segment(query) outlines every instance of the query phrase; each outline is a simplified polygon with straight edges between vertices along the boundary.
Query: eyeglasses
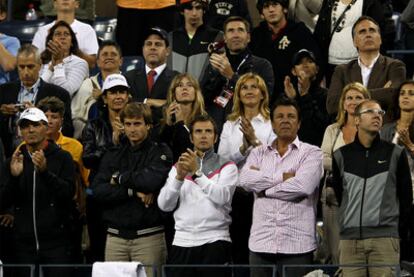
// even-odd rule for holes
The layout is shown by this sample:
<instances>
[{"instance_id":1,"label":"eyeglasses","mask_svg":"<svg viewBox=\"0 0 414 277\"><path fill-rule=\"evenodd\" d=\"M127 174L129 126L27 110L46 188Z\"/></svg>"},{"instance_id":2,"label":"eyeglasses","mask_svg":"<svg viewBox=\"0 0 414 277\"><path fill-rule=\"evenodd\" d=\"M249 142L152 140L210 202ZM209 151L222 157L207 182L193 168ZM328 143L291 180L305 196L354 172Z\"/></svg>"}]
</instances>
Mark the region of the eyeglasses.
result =
<instances>
[{"instance_id":1,"label":"eyeglasses","mask_svg":"<svg viewBox=\"0 0 414 277\"><path fill-rule=\"evenodd\" d=\"M386 112L384 110L380 109L366 109L368 110L363 110L358 113L361 115L365 113L370 115L374 115L374 114L382 116L384 116Z\"/></svg>"}]
</instances>

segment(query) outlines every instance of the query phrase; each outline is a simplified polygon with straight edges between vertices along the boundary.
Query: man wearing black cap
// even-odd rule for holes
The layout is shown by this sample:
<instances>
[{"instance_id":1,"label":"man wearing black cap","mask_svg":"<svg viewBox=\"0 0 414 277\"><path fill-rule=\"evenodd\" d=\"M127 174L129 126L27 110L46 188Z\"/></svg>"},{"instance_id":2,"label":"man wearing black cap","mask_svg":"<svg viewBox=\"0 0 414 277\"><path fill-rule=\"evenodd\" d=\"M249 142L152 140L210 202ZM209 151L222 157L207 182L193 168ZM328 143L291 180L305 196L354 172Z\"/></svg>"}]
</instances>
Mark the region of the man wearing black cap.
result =
<instances>
[{"instance_id":1,"label":"man wearing black cap","mask_svg":"<svg viewBox=\"0 0 414 277\"><path fill-rule=\"evenodd\" d=\"M257 7L261 16L264 20L252 32L252 38L249 47L255 55L268 59L273 67L275 79L275 87L271 103L279 96L283 95L284 89L284 78L291 72L291 62L294 55L297 51L304 48L310 50L319 58L319 49L310 31L302 22L298 23L287 19L288 5L288 0L258 0Z\"/></svg>"},{"instance_id":2,"label":"man wearing black cap","mask_svg":"<svg viewBox=\"0 0 414 277\"><path fill-rule=\"evenodd\" d=\"M212 42L217 41L221 41L223 34L219 31L208 26L204 23L203 19L208 7L208 0L180 0L180 11L184 21L184 25L173 31L169 34L172 47L172 54L168 60L168 64L172 69L183 73L187 72L197 79L201 78L201 76L208 64L208 45Z\"/></svg>"},{"instance_id":3,"label":"man wearing black cap","mask_svg":"<svg viewBox=\"0 0 414 277\"><path fill-rule=\"evenodd\" d=\"M12 209L14 217L14 222L12 228L12 262L27 264L50 264L55 263L64 264L73 262L73 252L70 238L71 214L73 206L73 200L75 185L75 168L70 154L60 148L52 140L47 140L48 120L44 113L37 108L31 107L22 112L17 123L19 127L24 143L16 150L6 164L5 176L0 180L3 184L0 201L1 205L0 209ZM60 276L68 270L56 269L51 270L46 276Z\"/></svg>"},{"instance_id":4,"label":"man wearing black cap","mask_svg":"<svg viewBox=\"0 0 414 277\"><path fill-rule=\"evenodd\" d=\"M287 97L296 101L301 109L302 117L302 122L301 127L298 132L298 135L302 141L315 145L320 147L325 129L330 121L326 110L326 101L327 89L321 87L317 80L317 76L319 68L314 54L306 49L300 49L294 56L292 62L291 77L286 75L284 82L284 90Z\"/></svg>"},{"instance_id":5,"label":"man wearing black cap","mask_svg":"<svg viewBox=\"0 0 414 277\"><path fill-rule=\"evenodd\" d=\"M127 72L125 76L131 89L133 99L136 101L145 103L151 107L153 115L154 124L158 123L162 117L162 112L161 108L166 102L166 97L171 80L179 73L170 69L166 65L167 58L170 54L168 35L165 30L157 27L153 27L147 31L142 49L145 62L145 67L141 69L135 69Z\"/></svg>"}]
</instances>

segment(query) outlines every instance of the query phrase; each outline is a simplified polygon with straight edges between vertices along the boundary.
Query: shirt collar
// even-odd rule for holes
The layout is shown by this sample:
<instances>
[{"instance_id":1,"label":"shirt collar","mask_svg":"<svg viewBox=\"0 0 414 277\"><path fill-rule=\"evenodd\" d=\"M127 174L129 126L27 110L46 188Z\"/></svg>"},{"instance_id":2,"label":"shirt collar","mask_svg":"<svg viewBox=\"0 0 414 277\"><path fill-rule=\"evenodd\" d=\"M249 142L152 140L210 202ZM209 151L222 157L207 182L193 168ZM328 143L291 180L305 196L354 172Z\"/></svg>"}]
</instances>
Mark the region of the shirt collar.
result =
<instances>
[{"instance_id":1,"label":"shirt collar","mask_svg":"<svg viewBox=\"0 0 414 277\"><path fill-rule=\"evenodd\" d=\"M290 145L289 143L289 148L290 148L294 146L295 148L299 148L300 146L300 141L298 136L297 135L293 142ZM276 138L272 143L267 146L268 150L272 151L277 149L272 147L273 143L274 142L278 139Z\"/></svg>"},{"instance_id":2,"label":"shirt collar","mask_svg":"<svg viewBox=\"0 0 414 277\"><path fill-rule=\"evenodd\" d=\"M34 91L38 90L40 84L40 80L42 79L38 78L38 80L34 83L32 87L26 88L21 81L20 83L21 87L20 85L21 91L27 90L28 91L29 91L33 89Z\"/></svg>"},{"instance_id":3,"label":"shirt collar","mask_svg":"<svg viewBox=\"0 0 414 277\"><path fill-rule=\"evenodd\" d=\"M359 56L358 59L358 63L361 68L363 67L367 69L371 69L370 70L372 69L374 65L377 61L380 55L380 53L378 53L378 54L374 60L372 61L371 65L367 66L364 65L361 60Z\"/></svg>"},{"instance_id":4,"label":"shirt collar","mask_svg":"<svg viewBox=\"0 0 414 277\"><path fill-rule=\"evenodd\" d=\"M165 62L164 64L163 64L159 66L154 69L152 69L149 67L148 67L147 63L145 66L146 74L148 74L150 70L155 70L157 74L156 77L158 77L163 71L166 67L167 66Z\"/></svg>"}]
</instances>

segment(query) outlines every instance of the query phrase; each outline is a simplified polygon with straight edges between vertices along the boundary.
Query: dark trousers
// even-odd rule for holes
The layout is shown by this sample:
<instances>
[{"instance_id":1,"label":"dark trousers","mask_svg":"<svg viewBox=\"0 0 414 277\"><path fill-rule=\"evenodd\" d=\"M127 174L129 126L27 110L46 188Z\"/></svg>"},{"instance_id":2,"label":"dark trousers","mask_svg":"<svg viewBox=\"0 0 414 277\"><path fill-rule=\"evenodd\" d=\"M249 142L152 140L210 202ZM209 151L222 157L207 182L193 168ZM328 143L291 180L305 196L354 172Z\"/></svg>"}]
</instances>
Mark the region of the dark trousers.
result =
<instances>
[{"instance_id":1,"label":"dark trousers","mask_svg":"<svg viewBox=\"0 0 414 277\"><path fill-rule=\"evenodd\" d=\"M89 236L90 246L89 250L85 254L87 263L93 263L97 261L104 261L105 246L106 242L107 230L102 218L102 212L103 208L98 202L91 197L87 197L86 204L86 208L87 224Z\"/></svg>"},{"instance_id":2,"label":"dark trousers","mask_svg":"<svg viewBox=\"0 0 414 277\"><path fill-rule=\"evenodd\" d=\"M293 268L295 267L290 267L283 272L283 265L296 265L311 264L313 259L313 252L306 253L302 254L276 254L262 253L250 252L250 265L277 265L277 277L294 277L303 276L313 269L301 267ZM251 277L272 277L272 268L251 268Z\"/></svg>"},{"instance_id":3,"label":"dark trousers","mask_svg":"<svg viewBox=\"0 0 414 277\"><path fill-rule=\"evenodd\" d=\"M142 48L145 34L150 27L160 27L168 32L174 30L177 14L175 6L157 10L148 10L130 9L119 7L118 8L116 34L116 39L120 46L124 56L131 56L142 55Z\"/></svg>"},{"instance_id":4,"label":"dark trousers","mask_svg":"<svg viewBox=\"0 0 414 277\"><path fill-rule=\"evenodd\" d=\"M181 265L207 265L212 264L219 265L230 264L231 260L231 243L226 241L217 241L215 242L195 247L181 247L173 245L168 260L168 264ZM168 277L231 277L231 269L227 268L205 268L195 267L193 268L168 268L166 272Z\"/></svg>"}]
</instances>

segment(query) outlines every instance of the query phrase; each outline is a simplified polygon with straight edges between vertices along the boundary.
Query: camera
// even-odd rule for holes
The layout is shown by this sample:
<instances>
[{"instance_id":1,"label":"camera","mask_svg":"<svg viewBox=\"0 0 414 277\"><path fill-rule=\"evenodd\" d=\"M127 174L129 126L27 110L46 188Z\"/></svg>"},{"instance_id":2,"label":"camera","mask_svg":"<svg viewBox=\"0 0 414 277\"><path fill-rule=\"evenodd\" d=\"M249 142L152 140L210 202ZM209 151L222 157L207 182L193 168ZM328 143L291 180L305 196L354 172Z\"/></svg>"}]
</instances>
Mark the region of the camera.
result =
<instances>
[{"instance_id":1,"label":"camera","mask_svg":"<svg viewBox=\"0 0 414 277\"><path fill-rule=\"evenodd\" d=\"M210 54L210 55L214 53L219 54L221 54L225 52L225 43L223 39L222 41L218 41L210 43L208 46L208 51Z\"/></svg>"}]
</instances>

